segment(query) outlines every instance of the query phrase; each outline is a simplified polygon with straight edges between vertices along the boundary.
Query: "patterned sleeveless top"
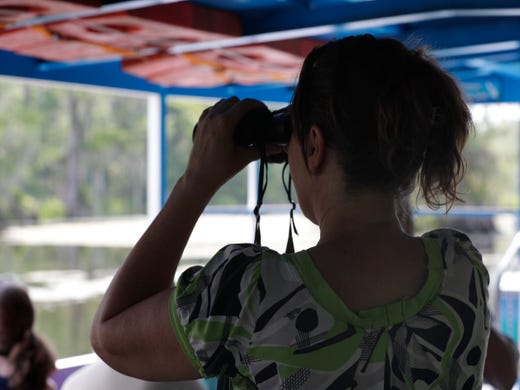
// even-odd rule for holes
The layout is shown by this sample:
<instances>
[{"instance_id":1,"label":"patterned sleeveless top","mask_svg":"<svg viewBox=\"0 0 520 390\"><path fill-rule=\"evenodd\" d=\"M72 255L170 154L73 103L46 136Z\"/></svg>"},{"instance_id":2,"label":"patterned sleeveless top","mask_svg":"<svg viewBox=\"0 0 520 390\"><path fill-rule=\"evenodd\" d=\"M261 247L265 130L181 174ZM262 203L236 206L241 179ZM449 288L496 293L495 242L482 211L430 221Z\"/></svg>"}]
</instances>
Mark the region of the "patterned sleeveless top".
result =
<instances>
[{"instance_id":1,"label":"patterned sleeveless top","mask_svg":"<svg viewBox=\"0 0 520 390\"><path fill-rule=\"evenodd\" d=\"M415 296L382 306L356 312L349 310L320 275L306 251L285 255L279 254L267 248L248 244L226 246L215 255L205 267L194 267L182 273L177 287L171 291L170 312L173 328L186 354L204 377L227 375L235 389L481 389L490 319L487 304L489 276L479 253L463 233L447 229L440 229L425 234L422 238L428 261L428 276L422 288Z\"/></svg>"}]
</instances>

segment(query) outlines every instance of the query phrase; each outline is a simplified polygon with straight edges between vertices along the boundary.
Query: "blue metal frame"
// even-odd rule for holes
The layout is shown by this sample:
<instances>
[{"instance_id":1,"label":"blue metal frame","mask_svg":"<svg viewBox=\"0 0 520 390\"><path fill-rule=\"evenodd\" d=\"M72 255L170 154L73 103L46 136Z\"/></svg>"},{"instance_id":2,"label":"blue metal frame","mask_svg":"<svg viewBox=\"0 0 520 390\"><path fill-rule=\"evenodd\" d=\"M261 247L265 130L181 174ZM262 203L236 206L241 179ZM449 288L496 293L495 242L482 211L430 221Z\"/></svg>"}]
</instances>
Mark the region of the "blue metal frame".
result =
<instances>
[{"instance_id":1,"label":"blue metal frame","mask_svg":"<svg viewBox=\"0 0 520 390\"><path fill-rule=\"evenodd\" d=\"M162 112L161 119L160 127L161 141L161 165L160 180L161 186L160 190L161 198L161 205L164 204L169 193L169 189L167 187L168 158L167 136L166 132L167 108L167 94L160 94L161 114Z\"/></svg>"}]
</instances>

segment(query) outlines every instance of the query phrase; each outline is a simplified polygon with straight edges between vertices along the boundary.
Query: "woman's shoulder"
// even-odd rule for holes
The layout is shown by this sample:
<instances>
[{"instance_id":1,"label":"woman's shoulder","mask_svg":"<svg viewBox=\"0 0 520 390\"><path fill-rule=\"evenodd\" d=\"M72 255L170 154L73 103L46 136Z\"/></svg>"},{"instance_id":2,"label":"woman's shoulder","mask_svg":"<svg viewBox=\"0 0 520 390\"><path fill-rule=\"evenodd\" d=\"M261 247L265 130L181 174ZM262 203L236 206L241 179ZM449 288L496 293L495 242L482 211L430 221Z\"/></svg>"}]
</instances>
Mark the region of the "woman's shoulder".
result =
<instances>
[{"instance_id":1,"label":"woman's shoulder","mask_svg":"<svg viewBox=\"0 0 520 390\"><path fill-rule=\"evenodd\" d=\"M473 244L470 238L463 232L453 229L444 228L430 231L422 235L423 240L429 240L435 242L441 259L444 272L445 285L449 285L450 280L455 286L460 285L460 279L468 277L473 278L477 274L484 285L489 284L489 273L483 261L481 253Z\"/></svg>"},{"instance_id":2,"label":"woman's shoulder","mask_svg":"<svg viewBox=\"0 0 520 390\"><path fill-rule=\"evenodd\" d=\"M476 248L468 235L461 231L449 228L441 228L426 232L422 236L422 240L431 240L436 241L441 251L441 254L445 261L455 261L461 258L465 258L469 259L471 263L478 263L482 264L482 257L480 251Z\"/></svg>"},{"instance_id":3,"label":"woman's shoulder","mask_svg":"<svg viewBox=\"0 0 520 390\"><path fill-rule=\"evenodd\" d=\"M442 242L442 241L447 242L459 241L466 242L472 242L468 235L461 231L455 229L449 228L440 228L428 231L421 235L424 238L428 238L436 240Z\"/></svg>"},{"instance_id":4,"label":"woman's shoulder","mask_svg":"<svg viewBox=\"0 0 520 390\"><path fill-rule=\"evenodd\" d=\"M262 274L270 273L279 273L279 269L292 261L290 256L281 254L273 249L255 244L242 243L240 244L230 244L223 247L203 266L195 266L188 269L181 274L178 281L178 289L183 290L185 286L194 283L203 284L210 283L214 285L218 284L223 286L240 285L255 283ZM275 271L273 268L279 268Z\"/></svg>"},{"instance_id":5,"label":"woman's shoulder","mask_svg":"<svg viewBox=\"0 0 520 390\"><path fill-rule=\"evenodd\" d=\"M259 265L263 262L275 259L279 260L283 258L283 255L267 247L255 244L243 243L237 244L229 244L221 248L210 260L205 267L208 272L225 267L232 267L244 270L246 268L252 267Z\"/></svg>"},{"instance_id":6,"label":"woman's shoulder","mask_svg":"<svg viewBox=\"0 0 520 390\"><path fill-rule=\"evenodd\" d=\"M298 259L304 251L294 254L282 254L275 250L268 247L262 246L255 244L241 243L243 244L230 244L223 247L217 252L207 264L205 268L210 269L219 268L227 264L231 264L234 266L240 264L244 267L257 264L263 266L291 263Z\"/></svg>"}]
</instances>

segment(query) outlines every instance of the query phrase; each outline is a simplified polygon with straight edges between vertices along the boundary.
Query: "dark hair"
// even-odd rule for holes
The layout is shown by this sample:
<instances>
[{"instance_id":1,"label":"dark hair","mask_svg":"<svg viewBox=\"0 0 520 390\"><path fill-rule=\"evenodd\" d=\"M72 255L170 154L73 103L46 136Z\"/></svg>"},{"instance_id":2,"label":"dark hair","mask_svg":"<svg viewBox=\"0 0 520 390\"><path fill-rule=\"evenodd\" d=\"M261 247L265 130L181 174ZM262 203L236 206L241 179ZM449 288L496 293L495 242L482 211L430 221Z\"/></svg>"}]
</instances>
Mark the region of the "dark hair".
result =
<instances>
[{"instance_id":1,"label":"dark hair","mask_svg":"<svg viewBox=\"0 0 520 390\"><path fill-rule=\"evenodd\" d=\"M293 98L292 107L293 127L304 151L306 138L312 125L318 125L323 131L327 145L337 151L344 169L346 182L351 191L367 188L392 193L397 197L411 193L418 182L429 207L436 208L445 205L449 208L459 199L456 188L465 174L465 163L461 153L472 126L471 115L457 84L423 49L411 50L397 40L389 38L377 39L370 35L362 35L335 40L313 50L305 59Z\"/></svg>"},{"instance_id":2,"label":"dark hair","mask_svg":"<svg viewBox=\"0 0 520 390\"><path fill-rule=\"evenodd\" d=\"M42 338L33 332L34 312L32 303L28 294L24 287L10 282L0 282L0 325L4 330L5 338L2 342L2 353L7 354L14 365L14 369L9 381L9 388L15 390L42 390L46 388L48 377L55 371L55 358L49 347Z\"/></svg>"}]
</instances>

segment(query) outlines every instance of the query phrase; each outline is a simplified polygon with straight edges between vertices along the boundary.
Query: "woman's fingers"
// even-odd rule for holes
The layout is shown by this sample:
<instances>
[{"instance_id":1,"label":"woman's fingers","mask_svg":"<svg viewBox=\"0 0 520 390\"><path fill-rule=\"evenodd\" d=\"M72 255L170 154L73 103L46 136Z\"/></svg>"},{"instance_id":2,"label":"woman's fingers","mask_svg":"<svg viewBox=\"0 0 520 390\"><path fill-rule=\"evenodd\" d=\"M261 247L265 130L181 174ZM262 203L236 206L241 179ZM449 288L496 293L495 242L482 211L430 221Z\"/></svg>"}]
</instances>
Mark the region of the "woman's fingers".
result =
<instances>
[{"instance_id":1,"label":"woman's fingers","mask_svg":"<svg viewBox=\"0 0 520 390\"><path fill-rule=\"evenodd\" d=\"M226 111L234 105L240 101L236 96L233 96L228 98L219 100L214 106L212 106L209 112L210 115L215 115L220 114Z\"/></svg>"},{"instance_id":2,"label":"woman's fingers","mask_svg":"<svg viewBox=\"0 0 520 390\"><path fill-rule=\"evenodd\" d=\"M213 131L222 131L214 128L217 127L225 127L227 123L218 123L217 120L222 118L223 114L240 100L234 96L229 98L219 100L218 102L211 106L203 110L196 125L195 125L192 138L195 140L196 134L200 129L200 127L211 127Z\"/></svg>"}]
</instances>

